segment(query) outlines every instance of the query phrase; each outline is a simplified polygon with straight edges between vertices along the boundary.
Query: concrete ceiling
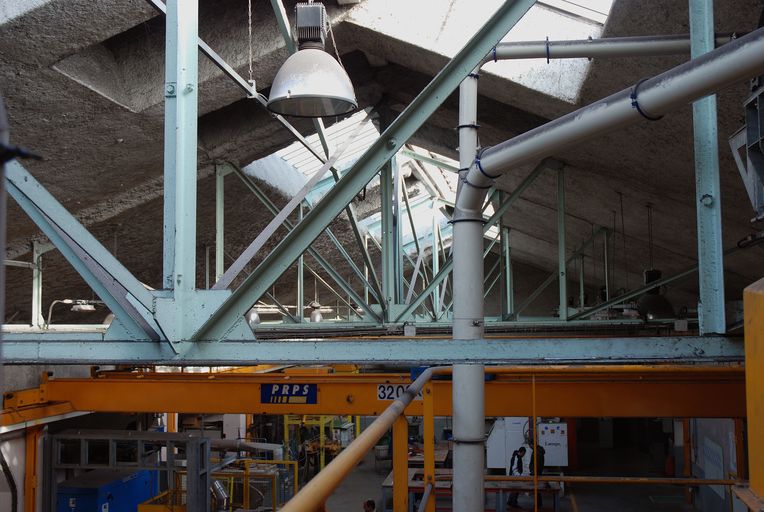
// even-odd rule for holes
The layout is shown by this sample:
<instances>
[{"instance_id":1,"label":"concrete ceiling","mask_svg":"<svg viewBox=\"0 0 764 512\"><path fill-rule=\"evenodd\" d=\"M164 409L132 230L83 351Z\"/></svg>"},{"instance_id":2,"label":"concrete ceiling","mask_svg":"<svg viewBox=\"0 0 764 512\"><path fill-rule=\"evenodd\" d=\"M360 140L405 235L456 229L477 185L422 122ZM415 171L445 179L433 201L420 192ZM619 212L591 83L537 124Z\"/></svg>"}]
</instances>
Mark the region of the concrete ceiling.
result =
<instances>
[{"instance_id":1,"label":"concrete ceiling","mask_svg":"<svg viewBox=\"0 0 764 512\"><path fill-rule=\"evenodd\" d=\"M161 287L162 168L164 27L162 19L142 0L22 0L0 8L0 83L9 109L12 141L45 156L45 161L24 163L34 175L146 284ZM616 226L617 287L637 287L648 264L647 203L653 204L655 263L666 275L692 265L696 259L695 207L691 108L685 108L655 123L646 122L554 155L565 163L569 251L591 234L593 225ZM482 2L421 0L430 15L425 19L413 17L402 0L366 0L354 6L327 2L344 65L353 79L361 106L375 106L385 118L399 113L494 10L497 0ZM482 146L493 145L685 61L687 56L546 64L543 60L494 71L487 67L480 80L480 134ZM201 56L200 64L199 179L199 285L203 285L204 245L213 246L214 162L228 161L242 166L291 143L291 135ZM579 37L646 35L688 33L687 2L616 0L606 25L574 25L563 15L564 34L549 32L531 18L517 27L520 35L534 39ZM520 261L545 271L556 266L555 175L546 171L506 215L505 222L512 227L514 254ZM747 84L740 84L718 95L724 243L729 248L751 231L752 210L725 141L742 123ZM244 76L248 75L246 2L239 0L201 0L200 35ZM265 92L287 52L267 0L253 0L254 74L258 89ZM226 188L226 252L234 258L271 218L238 183ZM449 156L456 156L457 98L452 96L411 142ZM745 32L757 27L763 6L762 0L718 0L716 10L717 32ZM762 276L762 249L753 249L727 259L727 297L739 300L742 288ZM58 256L46 261L46 301L86 293L87 288ZM28 258L29 243L39 231L11 201L8 228L9 257ZM29 275L15 268L8 275L8 314L18 311L17 321L28 321ZM512 190L530 169L517 169L499 181L501 189ZM676 285L679 292L695 293L693 278ZM304 133L312 132L310 123L298 120L294 125ZM285 199L273 193L274 200L281 205Z\"/></svg>"}]
</instances>

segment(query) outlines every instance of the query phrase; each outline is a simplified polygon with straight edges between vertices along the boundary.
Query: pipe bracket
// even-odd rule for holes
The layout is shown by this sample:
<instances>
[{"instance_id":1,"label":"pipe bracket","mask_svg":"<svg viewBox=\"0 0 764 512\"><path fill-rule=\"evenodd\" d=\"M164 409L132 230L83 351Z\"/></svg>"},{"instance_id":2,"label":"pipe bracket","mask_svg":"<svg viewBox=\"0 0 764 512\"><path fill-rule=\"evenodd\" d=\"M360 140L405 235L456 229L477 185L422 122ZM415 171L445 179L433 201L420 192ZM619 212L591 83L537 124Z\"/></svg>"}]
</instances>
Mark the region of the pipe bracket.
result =
<instances>
[{"instance_id":1,"label":"pipe bracket","mask_svg":"<svg viewBox=\"0 0 764 512\"><path fill-rule=\"evenodd\" d=\"M663 115L655 117L650 116L641 108L638 102L638 89L641 84L647 80L646 78L637 82L634 86L630 95L631 102L631 106L637 110L644 118L650 121L656 121L660 120L664 117Z\"/></svg>"},{"instance_id":2,"label":"pipe bracket","mask_svg":"<svg viewBox=\"0 0 764 512\"><path fill-rule=\"evenodd\" d=\"M455 437L451 440L455 443L458 444L481 445L485 443L485 439L483 438L462 439L458 439Z\"/></svg>"},{"instance_id":3,"label":"pipe bracket","mask_svg":"<svg viewBox=\"0 0 764 512\"><path fill-rule=\"evenodd\" d=\"M477 156L474 161L478 169L483 175L492 180L493 180L499 177L501 175L492 175L487 173L483 168L481 162L481 156L482 150Z\"/></svg>"}]
</instances>

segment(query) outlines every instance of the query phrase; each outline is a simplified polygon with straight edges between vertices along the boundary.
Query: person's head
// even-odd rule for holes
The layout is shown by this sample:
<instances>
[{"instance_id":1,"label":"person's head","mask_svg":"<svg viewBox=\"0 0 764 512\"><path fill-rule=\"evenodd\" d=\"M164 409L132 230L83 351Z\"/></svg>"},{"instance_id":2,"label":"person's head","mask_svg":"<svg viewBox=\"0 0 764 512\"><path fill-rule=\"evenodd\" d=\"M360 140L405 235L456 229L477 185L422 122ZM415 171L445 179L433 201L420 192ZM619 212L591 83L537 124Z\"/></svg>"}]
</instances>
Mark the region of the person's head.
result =
<instances>
[{"instance_id":1,"label":"person's head","mask_svg":"<svg viewBox=\"0 0 764 512\"><path fill-rule=\"evenodd\" d=\"M372 499L368 499L364 501L363 508L364 512L374 512L376 509L376 504L374 500Z\"/></svg>"},{"instance_id":2,"label":"person's head","mask_svg":"<svg viewBox=\"0 0 764 512\"><path fill-rule=\"evenodd\" d=\"M525 456L526 452L526 448L523 446L524 447L520 447L517 451L518 455L522 457Z\"/></svg>"}]
</instances>

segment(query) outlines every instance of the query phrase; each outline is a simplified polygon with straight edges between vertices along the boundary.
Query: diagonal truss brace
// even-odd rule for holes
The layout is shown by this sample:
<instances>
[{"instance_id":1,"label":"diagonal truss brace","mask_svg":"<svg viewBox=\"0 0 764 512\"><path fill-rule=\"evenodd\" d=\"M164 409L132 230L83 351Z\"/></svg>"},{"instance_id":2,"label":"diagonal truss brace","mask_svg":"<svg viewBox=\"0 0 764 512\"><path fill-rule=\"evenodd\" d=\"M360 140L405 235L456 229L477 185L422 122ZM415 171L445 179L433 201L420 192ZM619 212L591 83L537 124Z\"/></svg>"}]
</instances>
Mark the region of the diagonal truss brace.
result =
<instances>
[{"instance_id":1,"label":"diagonal truss brace","mask_svg":"<svg viewBox=\"0 0 764 512\"><path fill-rule=\"evenodd\" d=\"M91 234L18 162L12 162L7 165L6 181L9 193L30 218L34 221L113 313L134 339L148 339L157 341L165 337L153 318L153 296L115 257L111 255L95 237Z\"/></svg>"},{"instance_id":2,"label":"diagonal truss brace","mask_svg":"<svg viewBox=\"0 0 764 512\"><path fill-rule=\"evenodd\" d=\"M325 197L265 259L231 296L192 337L196 340L223 339L247 310L283 273L376 174L379 170L425 122L457 87L462 80L481 62L495 44L512 28L535 2L535 0L506 1L488 21L391 124L374 144L364 153L347 173Z\"/></svg>"}]
</instances>

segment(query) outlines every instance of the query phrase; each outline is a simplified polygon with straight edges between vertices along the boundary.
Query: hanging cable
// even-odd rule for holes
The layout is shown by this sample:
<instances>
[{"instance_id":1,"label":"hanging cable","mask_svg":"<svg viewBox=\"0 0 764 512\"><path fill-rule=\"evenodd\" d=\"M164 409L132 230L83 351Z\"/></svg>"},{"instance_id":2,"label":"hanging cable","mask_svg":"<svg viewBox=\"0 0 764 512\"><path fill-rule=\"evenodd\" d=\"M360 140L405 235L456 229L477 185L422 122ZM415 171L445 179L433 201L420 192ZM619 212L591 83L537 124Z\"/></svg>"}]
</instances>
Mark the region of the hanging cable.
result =
<instances>
[{"instance_id":1,"label":"hanging cable","mask_svg":"<svg viewBox=\"0 0 764 512\"><path fill-rule=\"evenodd\" d=\"M331 22L327 20L328 30L337 59L343 69L345 69L339 54L338 50L334 36Z\"/></svg>"},{"instance_id":2,"label":"hanging cable","mask_svg":"<svg viewBox=\"0 0 764 512\"><path fill-rule=\"evenodd\" d=\"M647 206L648 220L648 231L649 253L649 268L654 270L653 255L653 227L652 208L652 204L648 202Z\"/></svg>"},{"instance_id":3,"label":"hanging cable","mask_svg":"<svg viewBox=\"0 0 764 512\"><path fill-rule=\"evenodd\" d=\"M253 61L252 38L252 0L248 0L248 59L249 83L254 86L253 69Z\"/></svg>"}]
</instances>

